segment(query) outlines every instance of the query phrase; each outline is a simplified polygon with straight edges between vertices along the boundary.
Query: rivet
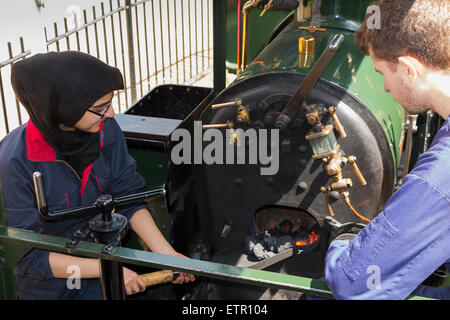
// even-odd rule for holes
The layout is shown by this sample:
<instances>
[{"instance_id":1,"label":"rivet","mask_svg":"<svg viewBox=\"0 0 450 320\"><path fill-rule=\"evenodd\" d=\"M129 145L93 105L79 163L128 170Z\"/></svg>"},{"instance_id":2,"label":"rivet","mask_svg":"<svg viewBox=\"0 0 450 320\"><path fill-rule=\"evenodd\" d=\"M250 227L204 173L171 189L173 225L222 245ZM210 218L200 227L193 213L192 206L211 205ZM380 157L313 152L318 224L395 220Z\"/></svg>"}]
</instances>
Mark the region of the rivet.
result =
<instances>
[{"instance_id":1,"label":"rivet","mask_svg":"<svg viewBox=\"0 0 450 320\"><path fill-rule=\"evenodd\" d=\"M302 190L306 190L308 188L308 184L306 182L302 181L298 183L298 187Z\"/></svg>"},{"instance_id":2,"label":"rivet","mask_svg":"<svg viewBox=\"0 0 450 320\"><path fill-rule=\"evenodd\" d=\"M303 153L304 152L307 150L307 147L303 145L301 145L300 147L299 145L298 151Z\"/></svg>"}]
</instances>

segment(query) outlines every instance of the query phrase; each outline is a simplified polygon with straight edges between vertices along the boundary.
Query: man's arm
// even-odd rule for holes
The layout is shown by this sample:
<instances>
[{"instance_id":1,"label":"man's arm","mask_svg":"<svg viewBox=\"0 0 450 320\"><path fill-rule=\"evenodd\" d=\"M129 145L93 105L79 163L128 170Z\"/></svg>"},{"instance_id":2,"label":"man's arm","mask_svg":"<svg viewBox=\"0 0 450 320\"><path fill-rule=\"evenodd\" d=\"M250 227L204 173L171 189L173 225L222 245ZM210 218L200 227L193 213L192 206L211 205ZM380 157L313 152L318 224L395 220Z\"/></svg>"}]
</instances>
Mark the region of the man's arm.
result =
<instances>
[{"instance_id":1,"label":"man's arm","mask_svg":"<svg viewBox=\"0 0 450 320\"><path fill-rule=\"evenodd\" d=\"M400 189L391 197L384 210L363 229L351 242L347 240L337 240L332 242L327 253L325 273L326 281L336 298L341 299L405 299L434 271L447 260L450 252L450 238L449 199L435 188L426 180L413 174L409 174Z\"/></svg>"}]
</instances>

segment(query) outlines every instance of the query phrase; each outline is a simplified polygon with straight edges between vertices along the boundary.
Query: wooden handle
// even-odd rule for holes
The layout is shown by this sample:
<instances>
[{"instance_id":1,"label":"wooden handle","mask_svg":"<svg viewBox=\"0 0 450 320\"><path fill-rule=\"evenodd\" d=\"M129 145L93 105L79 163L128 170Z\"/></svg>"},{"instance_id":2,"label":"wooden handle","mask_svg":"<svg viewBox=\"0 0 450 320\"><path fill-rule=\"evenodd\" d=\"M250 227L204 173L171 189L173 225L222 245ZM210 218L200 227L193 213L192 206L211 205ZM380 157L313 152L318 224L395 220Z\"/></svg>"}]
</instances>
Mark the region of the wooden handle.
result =
<instances>
[{"instance_id":1,"label":"wooden handle","mask_svg":"<svg viewBox=\"0 0 450 320\"><path fill-rule=\"evenodd\" d=\"M139 275L144 281L146 285L146 286L150 286L167 283L172 281L176 278L177 274L178 273L175 273L171 270L164 270L160 271Z\"/></svg>"}]
</instances>

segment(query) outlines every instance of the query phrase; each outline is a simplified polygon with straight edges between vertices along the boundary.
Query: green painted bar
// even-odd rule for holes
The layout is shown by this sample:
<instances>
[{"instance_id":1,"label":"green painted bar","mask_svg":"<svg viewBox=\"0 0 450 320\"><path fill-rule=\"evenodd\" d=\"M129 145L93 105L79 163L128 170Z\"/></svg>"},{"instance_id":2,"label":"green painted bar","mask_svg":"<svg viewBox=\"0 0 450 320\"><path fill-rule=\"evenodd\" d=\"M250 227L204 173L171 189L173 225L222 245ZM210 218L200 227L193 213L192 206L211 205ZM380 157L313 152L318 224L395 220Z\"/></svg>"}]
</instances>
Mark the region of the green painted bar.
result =
<instances>
[{"instance_id":1,"label":"green painted bar","mask_svg":"<svg viewBox=\"0 0 450 320\"><path fill-rule=\"evenodd\" d=\"M205 261L194 260L125 248L119 247L110 255L101 253L102 244L87 242L81 242L77 248L73 249L64 246L68 239L61 237L39 234L30 231L0 226L0 243L10 248L25 251L24 247L35 247L70 254L92 258L98 258L160 269L170 269L183 272L188 272L198 276L203 276L245 284L284 289L306 293L327 298L333 298L332 294L326 285L323 281L316 280L295 276L239 267ZM14 263L6 251L5 258L9 264ZM419 297L410 297L416 299Z\"/></svg>"}]
</instances>

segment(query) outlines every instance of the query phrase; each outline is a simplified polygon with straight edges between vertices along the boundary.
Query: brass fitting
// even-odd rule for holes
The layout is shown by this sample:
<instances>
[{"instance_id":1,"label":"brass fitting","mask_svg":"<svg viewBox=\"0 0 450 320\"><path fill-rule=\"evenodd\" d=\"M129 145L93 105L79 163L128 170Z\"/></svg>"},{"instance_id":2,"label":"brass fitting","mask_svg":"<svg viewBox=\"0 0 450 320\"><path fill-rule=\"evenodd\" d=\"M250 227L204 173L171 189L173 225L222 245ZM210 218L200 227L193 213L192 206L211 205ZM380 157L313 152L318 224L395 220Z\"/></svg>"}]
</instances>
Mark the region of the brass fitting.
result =
<instances>
[{"instance_id":1,"label":"brass fitting","mask_svg":"<svg viewBox=\"0 0 450 320\"><path fill-rule=\"evenodd\" d=\"M334 176L338 176L338 180L342 175L342 169L347 163L348 159L340 155L341 154L337 152L328 157L327 165L325 167L327 174L332 177Z\"/></svg>"},{"instance_id":2,"label":"brass fitting","mask_svg":"<svg viewBox=\"0 0 450 320\"><path fill-rule=\"evenodd\" d=\"M202 128L203 130L210 129L218 129L223 128L232 129L233 127L233 123L229 121L226 122L228 123L220 124L215 124L203 125Z\"/></svg>"},{"instance_id":3,"label":"brass fitting","mask_svg":"<svg viewBox=\"0 0 450 320\"><path fill-rule=\"evenodd\" d=\"M244 107L241 99L237 98L236 97L235 101L226 103L216 104L212 105L211 108L213 110L217 110L222 108L238 106L237 113L237 121L240 123L246 123L250 122L250 114L248 109Z\"/></svg>"},{"instance_id":4,"label":"brass fitting","mask_svg":"<svg viewBox=\"0 0 450 320\"><path fill-rule=\"evenodd\" d=\"M270 0L264 7L263 11L261 12L260 17L263 17L267 11L273 8L274 4L273 5L274 0Z\"/></svg>"},{"instance_id":5,"label":"brass fitting","mask_svg":"<svg viewBox=\"0 0 450 320\"><path fill-rule=\"evenodd\" d=\"M298 29L303 30L307 30L311 33L313 33L317 31L325 32L326 30L326 28L322 28L317 26L313 24L310 25L306 27L307 26L302 26L298 27Z\"/></svg>"},{"instance_id":6,"label":"brass fitting","mask_svg":"<svg viewBox=\"0 0 450 320\"><path fill-rule=\"evenodd\" d=\"M299 48L299 59L298 66L301 68L310 67L312 64L314 56L315 50L315 38L311 36L303 37L303 36L299 38L298 50Z\"/></svg>"},{"instance_id":7,"label":"brass fitting","mask_svg":"<svg viewBox=\"0 0 450 320\"><path fill-rule=\"evenodd\" d=\"M236 98L233 102L229 102L225 103L217 104L212 105L211 108L212 110L216 110L227 107L240 106L242 106L242 100L238 98Z\"/></svg>"},{"instance_id":8,"label":"brass fitting","mask_svg":"<svg viewBox=\"0 0 450 320\"><path fill-rule=\"evenodd\" d=\"M350 156L349 155L348 160L352 166L353 169L361 185L363 186L367 185L367 183L364 177L358 167L356 163L356 157L354 156Z\"/></svg>"},{"instance_id":9,"label":"brass fitting","mask_svg":"<svg viewBox=\"0 0 450 320\"><path fill-rule=\"evenodd\" d=\"M347 136L346 132L345 132L344 128L338 118L336 114L336 109L334 106L330 106L328 110L331 115L332 115L336 128L338 131L341 138L346 138Z\"/></svg>"}]
</instances>

